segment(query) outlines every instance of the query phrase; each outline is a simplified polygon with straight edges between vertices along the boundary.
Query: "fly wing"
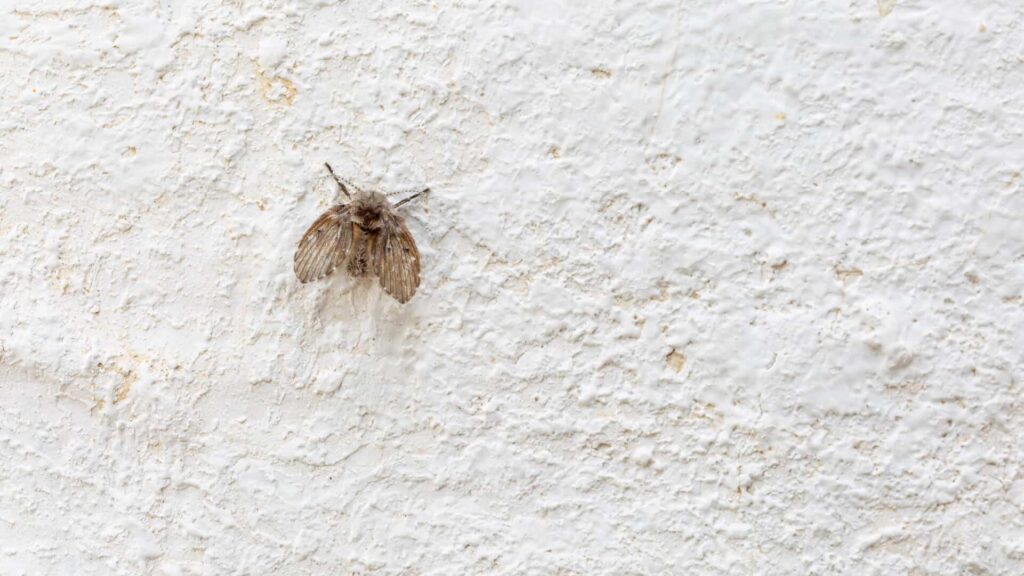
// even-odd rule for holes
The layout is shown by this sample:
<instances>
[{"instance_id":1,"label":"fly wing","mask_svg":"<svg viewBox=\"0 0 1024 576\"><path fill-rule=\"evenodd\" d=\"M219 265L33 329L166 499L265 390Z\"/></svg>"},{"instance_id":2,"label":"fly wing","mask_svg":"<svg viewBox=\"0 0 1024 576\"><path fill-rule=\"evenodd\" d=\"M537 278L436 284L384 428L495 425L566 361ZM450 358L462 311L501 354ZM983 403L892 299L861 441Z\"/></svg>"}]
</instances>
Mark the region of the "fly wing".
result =
<instances>
[{"instance_id":1,"label":"fly wing","mask_svg":"<svg viewBox=\"0 0 1024 576\"><path fill-rule=\"evenodd\" d=\"M401 303L405 303L412 298L420 282L420 256L415 242L402 217L391 212L386 212L383 216L383 225L375 246L374 269L384 290Z\"/></svg>"},{"instance_id":2,"label":"fly wing","mask_svg":"<svg viewBox=\"0 0 1024 576\"><path fill-rule=\"evenodd\" d=\"M322 278L332 273L337 266L344 261L352 243L352 226L348 205L338 205L323 213L307 230L300 241L294 255L294 270L297 277L303 283Z\"/></svg>"}]
</instances>

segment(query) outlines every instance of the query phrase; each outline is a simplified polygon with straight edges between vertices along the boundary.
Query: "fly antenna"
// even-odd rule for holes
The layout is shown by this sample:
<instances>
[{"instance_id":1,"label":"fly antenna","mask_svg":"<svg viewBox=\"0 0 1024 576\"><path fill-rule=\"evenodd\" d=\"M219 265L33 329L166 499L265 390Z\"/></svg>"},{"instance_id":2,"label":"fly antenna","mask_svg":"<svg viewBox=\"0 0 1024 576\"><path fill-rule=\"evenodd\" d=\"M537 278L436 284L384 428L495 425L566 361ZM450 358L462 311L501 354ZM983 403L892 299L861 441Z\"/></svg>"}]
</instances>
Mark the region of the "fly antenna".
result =
<instances>
[{"instance_id":1,"label":"fly antenna","mask_svg":"<svg viewBox=\"0 0 1024 576\"><path fill-rule=\"evenodd\" d=\"M341 192L345 194L346 197L351 198L351 195L346 185L346 183L343 179L336 175L329 163L325 162L325 166L335 181L337 185ZM355 185L351 187L356 188Z\"/></svg>"},{"instance_id":2,"label":"fly antenna","mask_svg":"<svg viewBox=\"0 0 1024 576\"><path fill-rule=\"evenodd\" d=\"M422 195L428 195L431 191L429 187L428 187L398 202L395 206L396 209L401 206Z\"/></svg>"}]
</instances>

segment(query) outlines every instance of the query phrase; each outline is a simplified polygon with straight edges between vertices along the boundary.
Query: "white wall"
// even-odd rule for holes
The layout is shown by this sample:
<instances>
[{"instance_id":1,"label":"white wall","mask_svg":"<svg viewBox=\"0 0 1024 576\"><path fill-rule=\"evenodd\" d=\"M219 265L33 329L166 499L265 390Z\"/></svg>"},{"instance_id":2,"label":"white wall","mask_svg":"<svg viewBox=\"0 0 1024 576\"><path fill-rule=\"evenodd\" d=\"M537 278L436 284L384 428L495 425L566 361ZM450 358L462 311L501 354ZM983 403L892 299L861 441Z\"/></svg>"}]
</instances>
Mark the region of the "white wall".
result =
<instances>
[{"instance_id":1,"label":"white wall","mask_svg":"<svg viewBox=\"0 0 1024 576\"><path fill-rule=\"evenodd\" d=\"M1024 150L1024 4L938 0L595 2L278 2L0 0L0 573L13 575L630 574L802 574L1018 575L1024 572L1024 483L1022 154ZM305 227L337 197L322 162L363 184L391 190L429 184L435 194L406 213L423 253L423 285L406 306L343 274L301 286L291 271L292 250Z\"/></svg>"}]
</instances>

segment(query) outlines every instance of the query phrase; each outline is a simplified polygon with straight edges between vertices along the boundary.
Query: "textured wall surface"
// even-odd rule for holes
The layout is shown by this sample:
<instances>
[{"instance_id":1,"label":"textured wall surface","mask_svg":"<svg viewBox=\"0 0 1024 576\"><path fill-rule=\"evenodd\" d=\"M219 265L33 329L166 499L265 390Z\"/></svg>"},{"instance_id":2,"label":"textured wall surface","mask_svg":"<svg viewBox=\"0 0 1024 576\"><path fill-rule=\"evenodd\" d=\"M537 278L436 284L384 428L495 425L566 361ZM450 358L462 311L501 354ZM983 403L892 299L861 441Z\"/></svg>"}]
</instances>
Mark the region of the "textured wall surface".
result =
<instances>
[{"instance_id":1,"label":"textured wall surface","mask_svg":"<svg viewBox=\"0 0 1024 576\"><path fill-rule=\"evenodd\" d=\"M1024 5L1015 0L624 1L284 1L0 0L0 575L643 574L1018 575L1024 573L1024 256L1024 102ZM423 254L423 285L409 305L398 305L371 282L344 275L301 286L291 271L292 250L304 229L337 197L323 161L359 183L391 190L429 184L435 193L405 211Z\"/></svg>"}]
</instances>

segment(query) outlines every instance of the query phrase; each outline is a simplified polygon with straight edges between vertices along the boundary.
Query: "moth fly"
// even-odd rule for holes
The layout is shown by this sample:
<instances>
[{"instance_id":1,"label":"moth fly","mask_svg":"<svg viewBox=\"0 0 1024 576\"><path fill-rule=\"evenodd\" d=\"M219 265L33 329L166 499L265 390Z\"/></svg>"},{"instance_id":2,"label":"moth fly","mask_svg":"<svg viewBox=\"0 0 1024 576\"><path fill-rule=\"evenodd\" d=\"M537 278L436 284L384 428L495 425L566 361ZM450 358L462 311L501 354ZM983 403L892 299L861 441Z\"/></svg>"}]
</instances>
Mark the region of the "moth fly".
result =
<instances>
[{"instance_id":1,"label":"moth fly","mask_svg":"<svg viewBox=\"0 0 1024 576\"><path fill-rule=\"evenodd\" d=\"M415 198L430 193L427 187L392 205L383 193L362 189L337 176L329 164L324 164L348 202L333 206L322 214L303 235L294 254L294 271L300 282L305 283L327 277L340 265L345 264L350 275L357 277L376 275L383 290L402 304L411 299L420 283L420 256L413 238L397 209Z\"/></svg>"}]
</instances>

